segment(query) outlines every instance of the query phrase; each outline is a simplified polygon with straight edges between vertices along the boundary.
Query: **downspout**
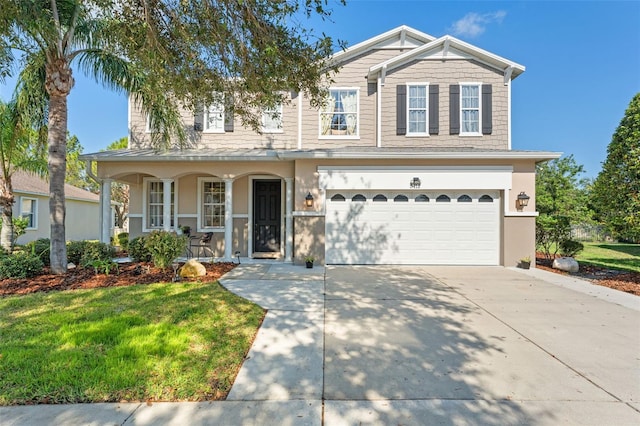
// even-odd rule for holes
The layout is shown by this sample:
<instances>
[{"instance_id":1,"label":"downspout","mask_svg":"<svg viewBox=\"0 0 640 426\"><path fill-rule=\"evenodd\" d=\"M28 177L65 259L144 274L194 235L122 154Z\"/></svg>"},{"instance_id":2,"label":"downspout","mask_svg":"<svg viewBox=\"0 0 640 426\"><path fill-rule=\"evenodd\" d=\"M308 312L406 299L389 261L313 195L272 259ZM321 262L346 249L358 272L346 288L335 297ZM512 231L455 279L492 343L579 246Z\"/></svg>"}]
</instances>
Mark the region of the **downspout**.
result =
<instances>
[{"instance_id":1,"label":"downspout","mask_svg":"<svg viewBox=\"0 0 640 426\"><path fill-rule=\"evenodd\" d=\"M376 145L378 148L382 147L382 89L384 85L384 80L386 76L386 66L383 66L382 70L377 79L377 97L376 126L376 137L377 141Z\"/></svg>"}]
</instances>

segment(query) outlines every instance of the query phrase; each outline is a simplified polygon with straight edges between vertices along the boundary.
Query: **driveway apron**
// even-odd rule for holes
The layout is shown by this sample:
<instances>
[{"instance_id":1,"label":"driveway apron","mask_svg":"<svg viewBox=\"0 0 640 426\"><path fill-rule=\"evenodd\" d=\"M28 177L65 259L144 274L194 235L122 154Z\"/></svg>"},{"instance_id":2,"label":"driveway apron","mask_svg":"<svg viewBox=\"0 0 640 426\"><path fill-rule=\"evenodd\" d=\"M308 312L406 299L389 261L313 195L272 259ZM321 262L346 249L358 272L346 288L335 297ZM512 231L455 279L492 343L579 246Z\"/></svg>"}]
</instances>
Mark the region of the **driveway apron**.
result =
<instances>
[{"instance_id":1,"label":"driveway apron","mask_svg":"<svg viewBox=\"0 0 640 426\"><path fill-rule=\"evenodd\" d=\"M325 361L325 424L390 423L414 424L437 423L511 424L516 423L551 424L562 422L581 424L631 424L639 422L640 380L638 356L640 352L639 315L637 311L559 287L509 269L498 267L328 267L326 273Z\"/></svg>"}]
</instances>

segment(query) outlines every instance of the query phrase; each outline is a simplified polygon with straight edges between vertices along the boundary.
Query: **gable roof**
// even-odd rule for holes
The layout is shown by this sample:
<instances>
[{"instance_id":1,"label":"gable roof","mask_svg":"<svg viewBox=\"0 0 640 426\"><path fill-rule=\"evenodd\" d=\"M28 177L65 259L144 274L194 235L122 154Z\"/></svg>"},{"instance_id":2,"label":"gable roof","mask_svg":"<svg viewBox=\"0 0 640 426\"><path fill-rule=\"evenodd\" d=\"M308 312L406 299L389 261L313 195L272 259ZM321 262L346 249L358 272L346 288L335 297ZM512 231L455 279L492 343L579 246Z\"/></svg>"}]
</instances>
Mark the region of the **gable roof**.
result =
<instances>
[{"instance_id":1,"label":"gable roof","mask_svg":"<svg viewBox=\"0 0 640 426\"><path fill-rule=\"evenodd\" d=\"M525 67L519 64L467 43L449 35L438 38L379 64L373 66L369 69L368 78L370 80L377 78L379 73L383 75L387 72L393 69L401 66L413 60L427 58L442 60L453 59L475 59L494 68L503 72L505 76L505 84L508 79L513 79L525 71Z\"/></svg>"},{"instance_id":2,"label":"gable roof","mask_svg":"<svg viewBox=\"0 0 640 426\"><path fill-rule=\"evenodd\" d=\"M45 180L31 173L17 170L12 174L12 183L14 192L18 192L36 195L42 195L48 197L50 193L49 188L49 183ZM93 193L77 187L65 183L65 198L84 201L99 202L99 196Z\"/></svg>"},{"instance_id":3,"label":"gable roof","mask_svg":"<svg viewBox=\"0 0 640 426\"><path fill-rule=\"evenodd\" d=\"M330 58L330 62L334 64L339 64L372 49L392 48L396 48L414 49L436 39L436 38L428 34L419 31L405 25L403 25L359 43L335 54Z\"/></svg>"}]
</instances>

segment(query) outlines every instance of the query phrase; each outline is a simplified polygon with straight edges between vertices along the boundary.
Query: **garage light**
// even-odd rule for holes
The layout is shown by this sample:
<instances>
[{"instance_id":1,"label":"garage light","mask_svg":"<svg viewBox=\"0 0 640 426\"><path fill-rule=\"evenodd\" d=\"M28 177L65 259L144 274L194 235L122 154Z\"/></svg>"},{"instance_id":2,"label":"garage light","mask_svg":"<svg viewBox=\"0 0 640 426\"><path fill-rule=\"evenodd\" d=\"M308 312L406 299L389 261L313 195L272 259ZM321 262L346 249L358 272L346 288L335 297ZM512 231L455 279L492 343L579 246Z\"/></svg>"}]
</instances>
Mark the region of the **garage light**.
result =
<instances>
[{"instance_id":1,"label":"garage light","mask_svg":"<svg viewBox=\"0 0 640 426\"><path fill-rule=\"evenodd\" d=\"M420 188L421 184L421 180L417 177L413 177L411 181L410 182L410 188Z\"/></svg>"},{"instance_id":2,"label":"garage light","mask_svg":"<svg viewBox=\"0 0 640 426\"><path fill-rule=\"evenodd\" d=\"M517 197L517 206L519 210L521 210L528 205L530 198L524 191L521 191Z\"/></svg>"},{"instance_id":3,"label":"garage light","mask_svg":"<svg viewBox=\"0 0 640 426\"><path fill-rule=\"evenodd\" d=\"M307 195L305 198L305 206L308 207L313 207L314 202L314 198L309 191Z\"/></svg>"}]
</instances>

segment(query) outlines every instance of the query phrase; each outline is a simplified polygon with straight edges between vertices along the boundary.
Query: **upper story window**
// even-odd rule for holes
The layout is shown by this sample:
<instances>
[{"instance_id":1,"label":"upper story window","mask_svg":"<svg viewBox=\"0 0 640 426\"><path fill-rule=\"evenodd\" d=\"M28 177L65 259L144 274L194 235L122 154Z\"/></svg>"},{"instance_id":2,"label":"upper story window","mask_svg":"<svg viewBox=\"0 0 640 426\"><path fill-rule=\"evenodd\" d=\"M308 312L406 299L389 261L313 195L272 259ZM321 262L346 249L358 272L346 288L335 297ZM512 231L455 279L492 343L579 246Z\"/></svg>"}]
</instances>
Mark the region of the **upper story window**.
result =
<instances>
[{"instance_id":1,"label":"upper story window","mask_svg":"<svg viewBox=\"0 0 640 426\"><path fill-rule=\"evenodd\" d=\"M265 133L277 133L283 131L282 126L282 122L283 108L281 103L274 108L268 108L263 111L262 116L262 131Z\"/></svg>"},{"instance_id":2,"label":"upper story window","mask_svg":"<svg viewBox=\"0 0 640 426\"><path fill-rule=\"evenodd\" d=\"M356 88L333 88L329 90L329 96L325 104L320 111L320 136L335 137L357 137L359 133L359 90Z\"/></svg>"},{"instance_id":3,"label":"upper story window","mask_svg":"<svg viewBox=\"0 0 640 426\"><path fill-rule=\"evenodd\" d=\"M408 91L407 102L407 135L428 135L428 84L409 84L407 87Z\"/></svg>"},{"instance_id":4,"label":"upper story window","mask_svg":"<svg viewBox=\"0 0 640 426\"><path fill-rule=\"evenodd\" d=\"M37 229L37 199L31 198L22 197L20 205L20 216L27 219L28 223L26 229Z\"/></svg>"},{"instance_id":5,"label":"upper story window","mask_svg":"<svg viewBox=\"0 0 640 426\"><path fill-rule=\"evenodd\" d=\"M157 179L145 179L144 195L146 203L145 228L150 230L157 229L162 229L164 226L164 181ZM170 226L173 226L174 216L174 203L175 187L174 182L171 182L170 188L171 194L170 213L171 221Z\"/></svg>"},{"instance_id":6,"label":"upper story window","mask_svg":"<svg viewBox=\"0 0 640 426\"><path fill-rule=\"evenodd\" d=\"M203 131L213 133L223 133L225 130L225 113L224 102L215 102L215 103L206 108L204 112L204 124Z\"/></svg>"},{"instance_id":7,"label":"upper story window","mask_svg":"<svg viewBox=\"0 0 640 426\"><path fill-rule=\"evenodd\" d=\"M199 178L199 204L198 208L199 230L208 230L212 228L219 228L224 226L225 212L225 183L218 179L204 178Z\"/></svg>"},{"instance_id":8,"label":"upper story window","mask_svg":"<svg viewBox=\"0 0 640 426\"><path fill-rule=\"evenodd\" d=\"M460 86L461 125L460 134L463 135L480 135L480 121L481 117L480 90L481 85L478 83L467 83Z\"/></svg>"}]
</instances>

